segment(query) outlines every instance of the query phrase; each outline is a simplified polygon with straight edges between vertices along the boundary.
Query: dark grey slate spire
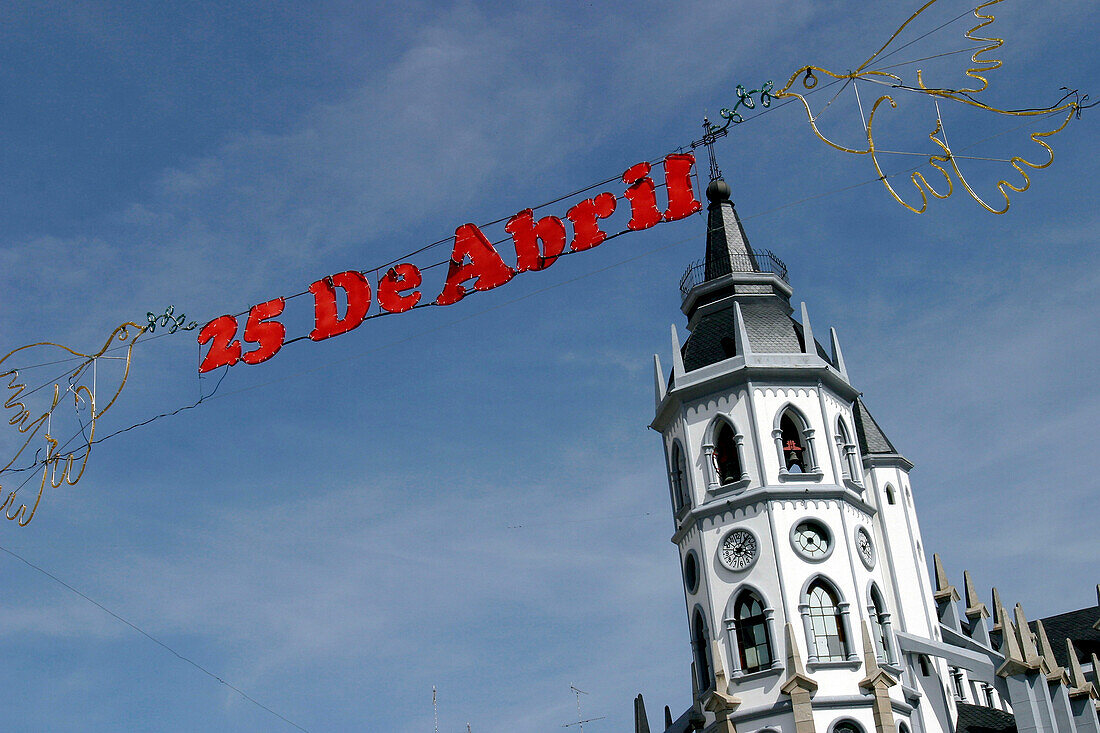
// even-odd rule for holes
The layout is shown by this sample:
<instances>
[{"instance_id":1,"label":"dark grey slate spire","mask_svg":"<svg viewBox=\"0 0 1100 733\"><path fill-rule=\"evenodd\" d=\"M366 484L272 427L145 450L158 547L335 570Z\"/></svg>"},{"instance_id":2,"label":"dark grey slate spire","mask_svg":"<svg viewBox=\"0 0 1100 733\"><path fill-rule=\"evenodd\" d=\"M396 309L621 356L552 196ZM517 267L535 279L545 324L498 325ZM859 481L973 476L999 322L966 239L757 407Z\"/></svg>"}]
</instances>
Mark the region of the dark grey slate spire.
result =
<instances>
[{"instance_id":1,"label":"dark grey slate spire","mask_svg":"<svg viewBox=\"0 0 1100 733\"><path fill-rule=\"evenodd\" d=\"M759 270L743 228L731 199L731 189L723 179L718 178L711 181L706 190L706 195L709 200L704 279L710 280L736 272L755 272Z\"/></svg>"},{"instance_id":2,"label":"dark grey slate spire","mask_svg":"<svg viewBox=\"0 0 1100 733\"><path fill-rule=\"evenodd\" d=\"M867 409L861 398L857 398L853 412L860 451L865 456L876 454L898 454L898 452L887 437Z\"/></svg>"}]
</instances>

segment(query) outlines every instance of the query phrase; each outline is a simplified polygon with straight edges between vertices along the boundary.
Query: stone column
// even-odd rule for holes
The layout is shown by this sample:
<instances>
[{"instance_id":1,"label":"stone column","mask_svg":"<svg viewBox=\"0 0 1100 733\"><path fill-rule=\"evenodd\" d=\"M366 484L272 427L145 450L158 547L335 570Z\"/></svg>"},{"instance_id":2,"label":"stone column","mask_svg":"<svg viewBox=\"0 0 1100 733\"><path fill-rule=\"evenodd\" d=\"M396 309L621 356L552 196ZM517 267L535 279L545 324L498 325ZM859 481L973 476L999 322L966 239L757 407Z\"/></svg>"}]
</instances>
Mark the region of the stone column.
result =
<instances>
[{"instance_id":1,"label":"stone column","mask_svg":"<svg viewBox=\"0 0 1100 733\"><path fill-rule=\"evenodd\" d=\"M770 664L768 665L770 669L778 666L778 659L775 652L776 637L774 630L774 617L775 613L774 609L769 607L765 609L764 613L769 645Z\"/></svg>"},{"instance_id":2,"label":"stone column","mask_svg":"<svg viewBox=\"0 0 1100 733\"><path fill-rule=\"evenodd\" d=\"M772 434L775 445L779 462L779 475L785 475L788 473L784 456L782 438L782 432L779 428L772 430Z\"/></svg>"},{"instance_id":3,"label":"stone column","mask_svg":"<svg viewBox=\"0 0 1100 733\"><path fill-rule=\"evenodd\" d=\"M750 478L747 470L747 463L745 459L743 444L744 442L744 436L738 433L735 437L735 443L739 464L741 468L741 473L740 480L746 480Z\"/></svg>"},{"instance_id":4,"label":"stone column","mask_svg":"<svg viewBox=\"0 0 1100 733\"><path fill-rule=\"evenodd\" d=\"M859 654L855 648L852 631L852 627L849 610L850 610L850 603L841 601L843 602L838 603L838 608L845 633L845 637L848 641L847 659L851 661L858 660Z\"/></svg>"},{"instance_id":5,"label":"stone column","mask_svg":"<svg viewBox=\"0 0 1100 733\"><path fill-rule=\"evenodd\" d=\"M808 647L807 652L807 662L812 664L817 661L816 644L815 645L811 621L809 615L809 605L806 603L801 603L798 607L802 620ZM787 626L789 630L791 625L788 622Z\"/></svg>"},{"instance_id":6,"label":"stone column","mask_svg":"<svg viewBox=\"0 0 1100 733\"><path fill-rule=\"evenodd\" d=\"M741 675L741 671L739 647L736 631L736 620L732 618L726 618L724 621L730 654L729 664L731 671L730 673L731 677L737 677Z\"/></svg>"},{"instance_id":7,"label":"stone column","mask_svg":"<svg viewBox=\"0 0 1100 733\"><path fill-rule=\"evenodd\" d=\"M857 457L855 444L847 444L844 446L845 452L845 457L848 467L851 480L861 485L863 484L863 480Z\"/></svg>"},{"instance_id":8,"label":"stone column","mask_svg":"<svg viewBox=\"0 0 1100 733\"><path fill-rule=\"evenodd\" d=\"M803 435L807 444L804 449L809 453L809 460L804 462L811 464L807 467L807 472L816 473L820 472L814 436L814 430L810 428L804 428Z\"/></svg>"},{"instance_id":9,"label":"stone column","mask_svg":"<svg viewBox=\"0 0 1100 733\"><path fill-rule=\"evenodd\" d=\"M841 435L838 434L834 436L834 441L836 445L838 459L840 462L840 471L841 477L846 479L851 478L849 468L849 464L847 460L847 455L845 451L845 446Z\"/></svg>"},{"instance_id":10,"label":"stone column","mask_svg":"<svg viewBox=\"0 0 1100 733\"><path fill-rule=\"evenodd\" d=\"M704 466L704 477L707 491L712 491L718 487L719 483L714 458L715 446L710 443L703 444Z\"/></svg>"}]
</instances>

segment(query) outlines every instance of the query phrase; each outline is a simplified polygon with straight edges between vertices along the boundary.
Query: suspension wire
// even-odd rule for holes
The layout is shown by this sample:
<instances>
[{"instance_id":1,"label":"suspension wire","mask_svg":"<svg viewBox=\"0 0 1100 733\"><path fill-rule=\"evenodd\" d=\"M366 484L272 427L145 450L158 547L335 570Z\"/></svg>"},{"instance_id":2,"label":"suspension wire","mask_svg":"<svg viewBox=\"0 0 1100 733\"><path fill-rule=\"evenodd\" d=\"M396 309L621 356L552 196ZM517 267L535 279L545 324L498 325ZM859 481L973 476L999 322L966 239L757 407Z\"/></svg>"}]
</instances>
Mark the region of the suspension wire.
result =
<instances>
[{"instance_id":1,"label":"suspension wire","mask_svg":"<svg viewBox=\"0 0 1100 733\"><path fill-rule=\"evenodd\" d=\"M0 545L0 550L57 583L120 622L134 630L181 660L235 692L246 700L304 733L309 733L307 729L282 715L208 669L181 653L135 624L74 587L57 576L12 550Z\"/></svg>"},{"instance_id":2,"label":"suspension wire","mask_svg":"<svg viewBox=\"0 0 1100 733\"><path fill-rule=\"evenodd\" d=\"M875 68L869 70L878 71L884 71L924 61L972 51L976 51L985 48L984 46L975 46L941 53L923 57L909 61L893 64L888 66Z\"/></svg>"},{"instance_id":3,"label":"suspension wire","mask_svg":"<svg viewBox=\"0 0 1100 733\"><path fill-rule=\"evenodd\" d=\"M971 8L957 16L935 28L900 46L892 51L882 56L878 57L877 63L881 63L882 61L899 52L905 48L954 23L966 16L974 13L975 9Z\"/></svg>"}]
</instances>

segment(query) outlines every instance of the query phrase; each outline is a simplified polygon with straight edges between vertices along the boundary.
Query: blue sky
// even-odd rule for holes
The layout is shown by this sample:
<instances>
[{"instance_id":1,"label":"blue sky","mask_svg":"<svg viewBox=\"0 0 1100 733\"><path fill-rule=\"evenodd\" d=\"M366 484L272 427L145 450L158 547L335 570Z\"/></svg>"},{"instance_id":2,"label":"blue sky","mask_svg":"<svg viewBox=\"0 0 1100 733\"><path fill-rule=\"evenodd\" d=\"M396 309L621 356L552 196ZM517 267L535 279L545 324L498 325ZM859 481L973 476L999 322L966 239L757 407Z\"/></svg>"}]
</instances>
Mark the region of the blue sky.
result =
<instances>
[{"instance_id":1,"label":"blue sky","mask_svg":"<svg viewBox=\"0 0 1100 733\"><path fill-rule=\"evenodd\" d=\"M431 687L438 687L440 731L551 730L576 718L570 683L590 692L582 701L593 731L627 729L633 695L643 692L655 723L666 703L678 713L689 703L687 631L659 440L645 428L652 416L651 353L669 359L668 323L681 323L677 285L684 266L703 255L704 221L698 216L625 237L457 304L373 321L339 339L291 345L265 365L233 367L212 402L98 445L78 486L50 492L28 528L4 522L0 541L309 730L431 730ZM697 138L701 115L731 104L734 85L781 81L802 64L854 67L911 11L907 3L684 2L680 3L441 3L220 6L160 2L141 5L6 6L0 33L0 93L5 101L0 186L0 343L10 348L47 339L90 350L118 323L170 305L200 321L303 288L325 274L377 265L451 233L458 224L493 220L610 176ZM959 194L918 217L897 206L877 184L839 190L875 177L869 162L825 148L793 105L738 128L716 148L752 244L782 256L817 329L838 328L852 378L891 439L916 465L912 483L927 550L939 552L957 584L964 568L1034 616L1091 605L1100 540L1091 441L1099 408L1094 115L1088 111L1052 141L1057 157L1003 217L989 215ZM26 566L2 556L5 730L279 731L281 722ZM1009 1L997 10L1006 64L988 91L1004 106L1035 107L1095 80L1097 5L1081 1L1042 7ZM194 333L139 344L131 382L100 428L115 430L194 400L213 380L197 381ZM993 158L1028 151L1027 127L952 117L954 140L1006 132L983 150ZM898 54L899 60L963 48L961 22ZM941 22L967 6L942 0ZM923 117L898 135L927 129Z\"/></svg>"}]
</instances>

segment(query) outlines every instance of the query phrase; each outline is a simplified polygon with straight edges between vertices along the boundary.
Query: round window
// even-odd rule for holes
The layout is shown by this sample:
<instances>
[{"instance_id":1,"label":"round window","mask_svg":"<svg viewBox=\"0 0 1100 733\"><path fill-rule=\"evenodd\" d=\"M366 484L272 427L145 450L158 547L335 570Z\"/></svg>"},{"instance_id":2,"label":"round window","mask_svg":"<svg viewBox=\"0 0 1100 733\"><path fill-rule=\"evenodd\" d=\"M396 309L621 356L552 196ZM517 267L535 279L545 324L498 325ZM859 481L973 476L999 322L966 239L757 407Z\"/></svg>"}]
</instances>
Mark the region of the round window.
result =
<instances>
[{"instance_id":1,"label":"round window","mask_svg":"<svg viewBox=\"0 0 1100 733\"><path fill-rule=\"evenodd\" d=\"M795 550L806 559L813 561L823 560L831 554L833 547L832 535L823 524L815 520L803 520L795 525L791 533L791 541Z\"/></svg>"},{"instance_id":2,"label":"round window","mask_svg":"<svg viewBox=\"0 0 1100 733\"><path fill-rule=\"evenodd\" d=\"M863 733L861 726L857 723L849 719L845 719L837 722L833 727L833 733Z\"/></svg>"}]
</instances>

